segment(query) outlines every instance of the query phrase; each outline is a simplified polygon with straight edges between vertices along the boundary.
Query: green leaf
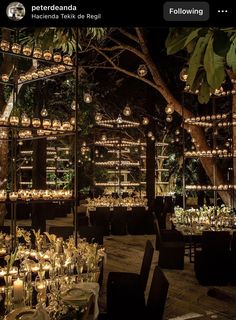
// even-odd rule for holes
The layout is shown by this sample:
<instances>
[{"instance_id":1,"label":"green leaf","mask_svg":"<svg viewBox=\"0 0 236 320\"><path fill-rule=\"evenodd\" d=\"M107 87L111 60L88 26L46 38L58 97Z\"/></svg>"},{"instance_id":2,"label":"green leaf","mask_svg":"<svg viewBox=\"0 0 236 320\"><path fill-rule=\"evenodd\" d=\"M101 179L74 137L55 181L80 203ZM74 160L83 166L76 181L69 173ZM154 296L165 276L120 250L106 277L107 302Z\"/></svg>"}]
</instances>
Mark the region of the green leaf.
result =
<instances>
[{"instance_id":1,"label":"green leaf","mask_svg":"<svg viewBox=\"0 0 236 320\"><path fill-rule=\"evenodd\" d=\"M170 28L170 31L165 42L165 44L167 51L167 55L175 54L177 52L181 50L185 47L185 44L189 34L189 31L193 29L191 28Z\"/></svg>"},{"instance_id":2,"label":"green leaf","mask_svg":"<svg viewBox=\"0 0 236 320\"><path fill-rule=\"evenodd\" d=\"M202 84L200 88L198 96L198 100L200 104L207 104L209 102L210 96L210 88L208 83L206 79L206 77L204 77L203 80Z\"/></svg>"},{"instance_id":3,"label":"green leaf","mask_svg":"<svg viewBox=\"0 0 236 320\"><path fill-rule=\"evenodd\" d=\"M207 80L209 85L214 89L216 89L220 87L223 82L225 78L225 71L224 58L214 53L213 48L213 38L211 38L208 43L208 44L204 58L204 67L206 71Z\"/></svg>"},{"instance_id":4,"label":"green leaf","mask_svg":"<svg viewBox=\"0 0 236 320\"><path fill-rule=\"evenodd\" d=\"M206 37L200 37L197 42L195 49L189 61L189 71L188 75L187 84L190 85L191 88L198 71L202 64L203 55L209 39L210 35L211 34L207 34Z\"/></svg>"},{"instance_id":5,"label":"green leaf","mask_svg":"<svg viewBox=\"0 0 236 320\"><path fill-rule=\"evenodd\" d=\"M220 31L215 32L213 42L213 47L214 53L220 56L225 57L230 47L230 40L227 34L223 31L219 30Z\"/></svg>"},{"instance_id":6,"label":"green leaf","mask_svg":"<svg viewBox=\"0 0 236 320\"><path fill-rule=\"evenodd\" d=\"M185 45L183 46L186 46L196 38L199 37L199 34L202 29L203 28L198 28L196 29L195 29L191 32L189 34L185 42Z\"/></svg>"},{"instance_id":7,"label":"green leaf","mask_svg":"<svg viewBox=\"0 0 236 320\"><path fill-rule=\"evenodd\" d=\"M206 73L204 69L202 68L200 69L199 69L195 78L191 87L191 89L194 93L197 89L198 91L203 81L206 76Z\"/></svg>"},{"instance_id":8,"label":"green leaf","mask_svg":"<svg viewBox=\"0 0 236 320\"><path fill-rule=\"evenodd\" d=\"M231 39L231 45L226 57L226 61L228 66L232 68L234 73L236 73L236 33Z\"/></svg>"}]
</instances>

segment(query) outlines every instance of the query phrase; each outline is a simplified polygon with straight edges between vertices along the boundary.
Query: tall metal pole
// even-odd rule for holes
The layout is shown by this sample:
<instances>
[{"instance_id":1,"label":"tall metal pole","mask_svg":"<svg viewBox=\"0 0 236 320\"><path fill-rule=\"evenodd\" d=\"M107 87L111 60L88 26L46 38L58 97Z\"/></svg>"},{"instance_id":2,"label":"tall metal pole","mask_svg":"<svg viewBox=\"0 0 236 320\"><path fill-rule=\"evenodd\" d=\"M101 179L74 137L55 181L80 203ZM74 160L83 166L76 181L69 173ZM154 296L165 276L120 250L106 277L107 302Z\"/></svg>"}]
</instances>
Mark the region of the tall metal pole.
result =
<instances>
[{"instance_id":1,"label":"tall metal pole","mask_svg":"<svg viewBox=\"0 0 236 320\"><path fill-rule=\"evenodd\" d=\"M78 110L79 106L78 97L78 87L79 87L78 83L79 79L78 66L78 27L76 27L76 50L75 63L76 71L75 92L75 102L76 106L75 111L75 126L74 147L74 200L74 221L75 241L75 246L77 247L78 242L77 225L77 215L78 195Z\"/></svg>"},{"instance_id":2,"label":"tall metal pole","mask_svg":"<svg viewBox=\"0 0 236 320\"><path fill-rule=\"evenodd\" d=\"M186 169L185 148L185 134L184 117L184 93L182 93L182 136L183 141L182 145L183 159L182 181L183 203L183 208L185 211L186 207L186 181L185 174Z\"/></svg>"}]
</instances>

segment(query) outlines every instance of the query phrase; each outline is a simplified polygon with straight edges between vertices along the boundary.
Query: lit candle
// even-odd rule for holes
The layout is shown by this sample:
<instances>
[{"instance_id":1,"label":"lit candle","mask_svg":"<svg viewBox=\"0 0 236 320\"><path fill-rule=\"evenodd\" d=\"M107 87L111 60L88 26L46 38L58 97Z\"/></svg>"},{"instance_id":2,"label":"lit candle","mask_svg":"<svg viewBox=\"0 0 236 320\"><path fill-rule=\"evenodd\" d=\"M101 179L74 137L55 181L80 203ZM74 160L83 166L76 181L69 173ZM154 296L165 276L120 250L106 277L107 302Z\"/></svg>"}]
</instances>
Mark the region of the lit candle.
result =
<instances>
[{"instance_id":1,"label":"lit candle","mask_svg":"<svg viewBox=\"0 0 236 320\"><path fill-rule=\"evenodd\" d=\"M7 254L6 253L6 249L4 248L0 248L0 256L3 255Z\"/></svg>"},{"instance_id":2,"label":"lit candle","mask_svg":"<svg viewBox=\"0 0 236 320\"><path fill-rule=\"evenodd\" d=\"M15 302L19 302L22 301L24 294L24 290L23 281L18 278L18 279L14 281L13 286L13 294L14 300Z\"/></svg>"}]
</instances>

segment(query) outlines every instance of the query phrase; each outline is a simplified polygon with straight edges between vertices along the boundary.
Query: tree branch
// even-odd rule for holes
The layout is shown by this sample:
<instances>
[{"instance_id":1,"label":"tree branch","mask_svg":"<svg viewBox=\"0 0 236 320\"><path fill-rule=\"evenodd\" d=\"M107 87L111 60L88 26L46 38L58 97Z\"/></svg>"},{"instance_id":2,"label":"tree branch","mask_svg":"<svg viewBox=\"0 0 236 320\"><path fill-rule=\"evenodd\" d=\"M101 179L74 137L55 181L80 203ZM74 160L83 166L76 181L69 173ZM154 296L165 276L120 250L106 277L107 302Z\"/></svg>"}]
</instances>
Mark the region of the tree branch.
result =
<instances>
[{"instance_id":1,"label":"tree branch","mask_svg":"<svg viewBox=\"0 0 236 320\"><path fill-rule=\"evenodd\" d=\"M122 28L118 28L118 29L120 32L121 33L130 39L134 41L139 44L139 40L138 37L137 37L134 35L128 32Z\"/></svg>"},{"instance_id":2,"label":"tree branch","mask_svg":"<svg viewBox=\"0 0 236 320\"><path fill-rule=\"evenodd\" d=\"M99 49L97 47L93 46L94 50L101 54L112 66L113 68L114 69L123 73L127 75L142 81L154 88L154 89L159 90L159 89L158 85L155 84L151 81L145 78L139 76L134 73L127 70L118 66L114 63L110 57L109 57L103 52Z\"/></svg>"}]
</instances>

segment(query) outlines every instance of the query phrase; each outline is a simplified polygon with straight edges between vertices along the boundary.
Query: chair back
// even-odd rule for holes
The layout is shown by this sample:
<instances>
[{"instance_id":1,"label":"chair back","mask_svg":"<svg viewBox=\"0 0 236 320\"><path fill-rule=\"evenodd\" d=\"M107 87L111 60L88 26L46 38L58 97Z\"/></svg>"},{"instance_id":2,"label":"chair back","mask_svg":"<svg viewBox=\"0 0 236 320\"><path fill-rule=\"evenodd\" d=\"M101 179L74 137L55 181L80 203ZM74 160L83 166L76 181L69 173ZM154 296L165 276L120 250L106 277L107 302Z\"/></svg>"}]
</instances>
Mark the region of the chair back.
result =
<instances>
[{"instance_id":1,"label":"chair back","mask_svg":"<svg viewBox=\"0 0 236 320\"><path fill-rule=\"evenodd\" d=\"M230 243L231 237L229 232L227 231L204 231L202 237L202 248L203 252L207 254L214 253L221 254L228 253L230 248Z\"/></svg>"},{"instance_id":2,"label":"chair back","mask_svg":"<svg viewBox=\"0 0 236 320\"><path fill-rule=\"evenodd\" d=\"M140 277L142 285L143 291L145 291L147 283L150 270L153 256L154 250L153 246L150 240L147 240L146 243L144 254L141 267L140 273Z\"/></svg>"},{"instance_id":3,"label":"chair back","mask_svg":"<svg viewBox=\"0 0 236 320\"><path fill-rule=\"evenodd\" d=\"M103 241L104 231L103 227L97 226L79 226L78 228L79 236L82 238L86 238L87 242L92 243L92 242L97 243L101 245L103 245Z\"/></svg>"},{"instance_id":4,"label":"chair back","mask_svg":"<svg viewBox=\"0 0 236 320\"><path fill-rule=\"evenodd\" d=\"M97 226L102 226L104 229L104 235L109 235L110 233L110 224L111 212L109 207L98 207L97 207L95 212L94 210L94 225Z\"/></svg>"},{"instance_id":5,"label":"chair back","mask_svg":"<svg viewBox=\"0 0 236 320\"><path fill-rule=\"evenodd\" d=\"M156 266L154 270L153 276L149 293L147 301L146 311L147 311L146 319L151 320L161 320L163 317L166 300L168 292L169 284L169 283L162 270L157 266Z\"/></svg>"},{"instance_id":6,"label":"chair back","mask_svg":"<svg viewBox=\"0 0 236 320\"><path fill-rule=\"evenodd\" d=\"M154 212L152 213L153 215L154 231L155 231L156 237L156 250L160 250L161 245L162 241L161 234L158 221L156 216Z\"/></svg>"},{"instance_id":7,"label":"chair back","mask_svg":"<svg viewBox=\"0 0 236 320\"><path fill-rule=\"evenodd\" d=\"M69 237L73 235L74 231L74 227L72 226L50 226L49 228L49 232L50 234L54 234L58 237L62 237L64 239L62 240L67 240Z\"/></svg>"},{"instance_id":8,"label":"chair back","mask_svg":"<svg viewBox=\"0 0 236 320\"><path fill-rule=\"evenodd\" d=\"M231 252L235 254L236 256L236 231L234 231L233 234L231 244Z\"/></svg>"}]
</instances>

